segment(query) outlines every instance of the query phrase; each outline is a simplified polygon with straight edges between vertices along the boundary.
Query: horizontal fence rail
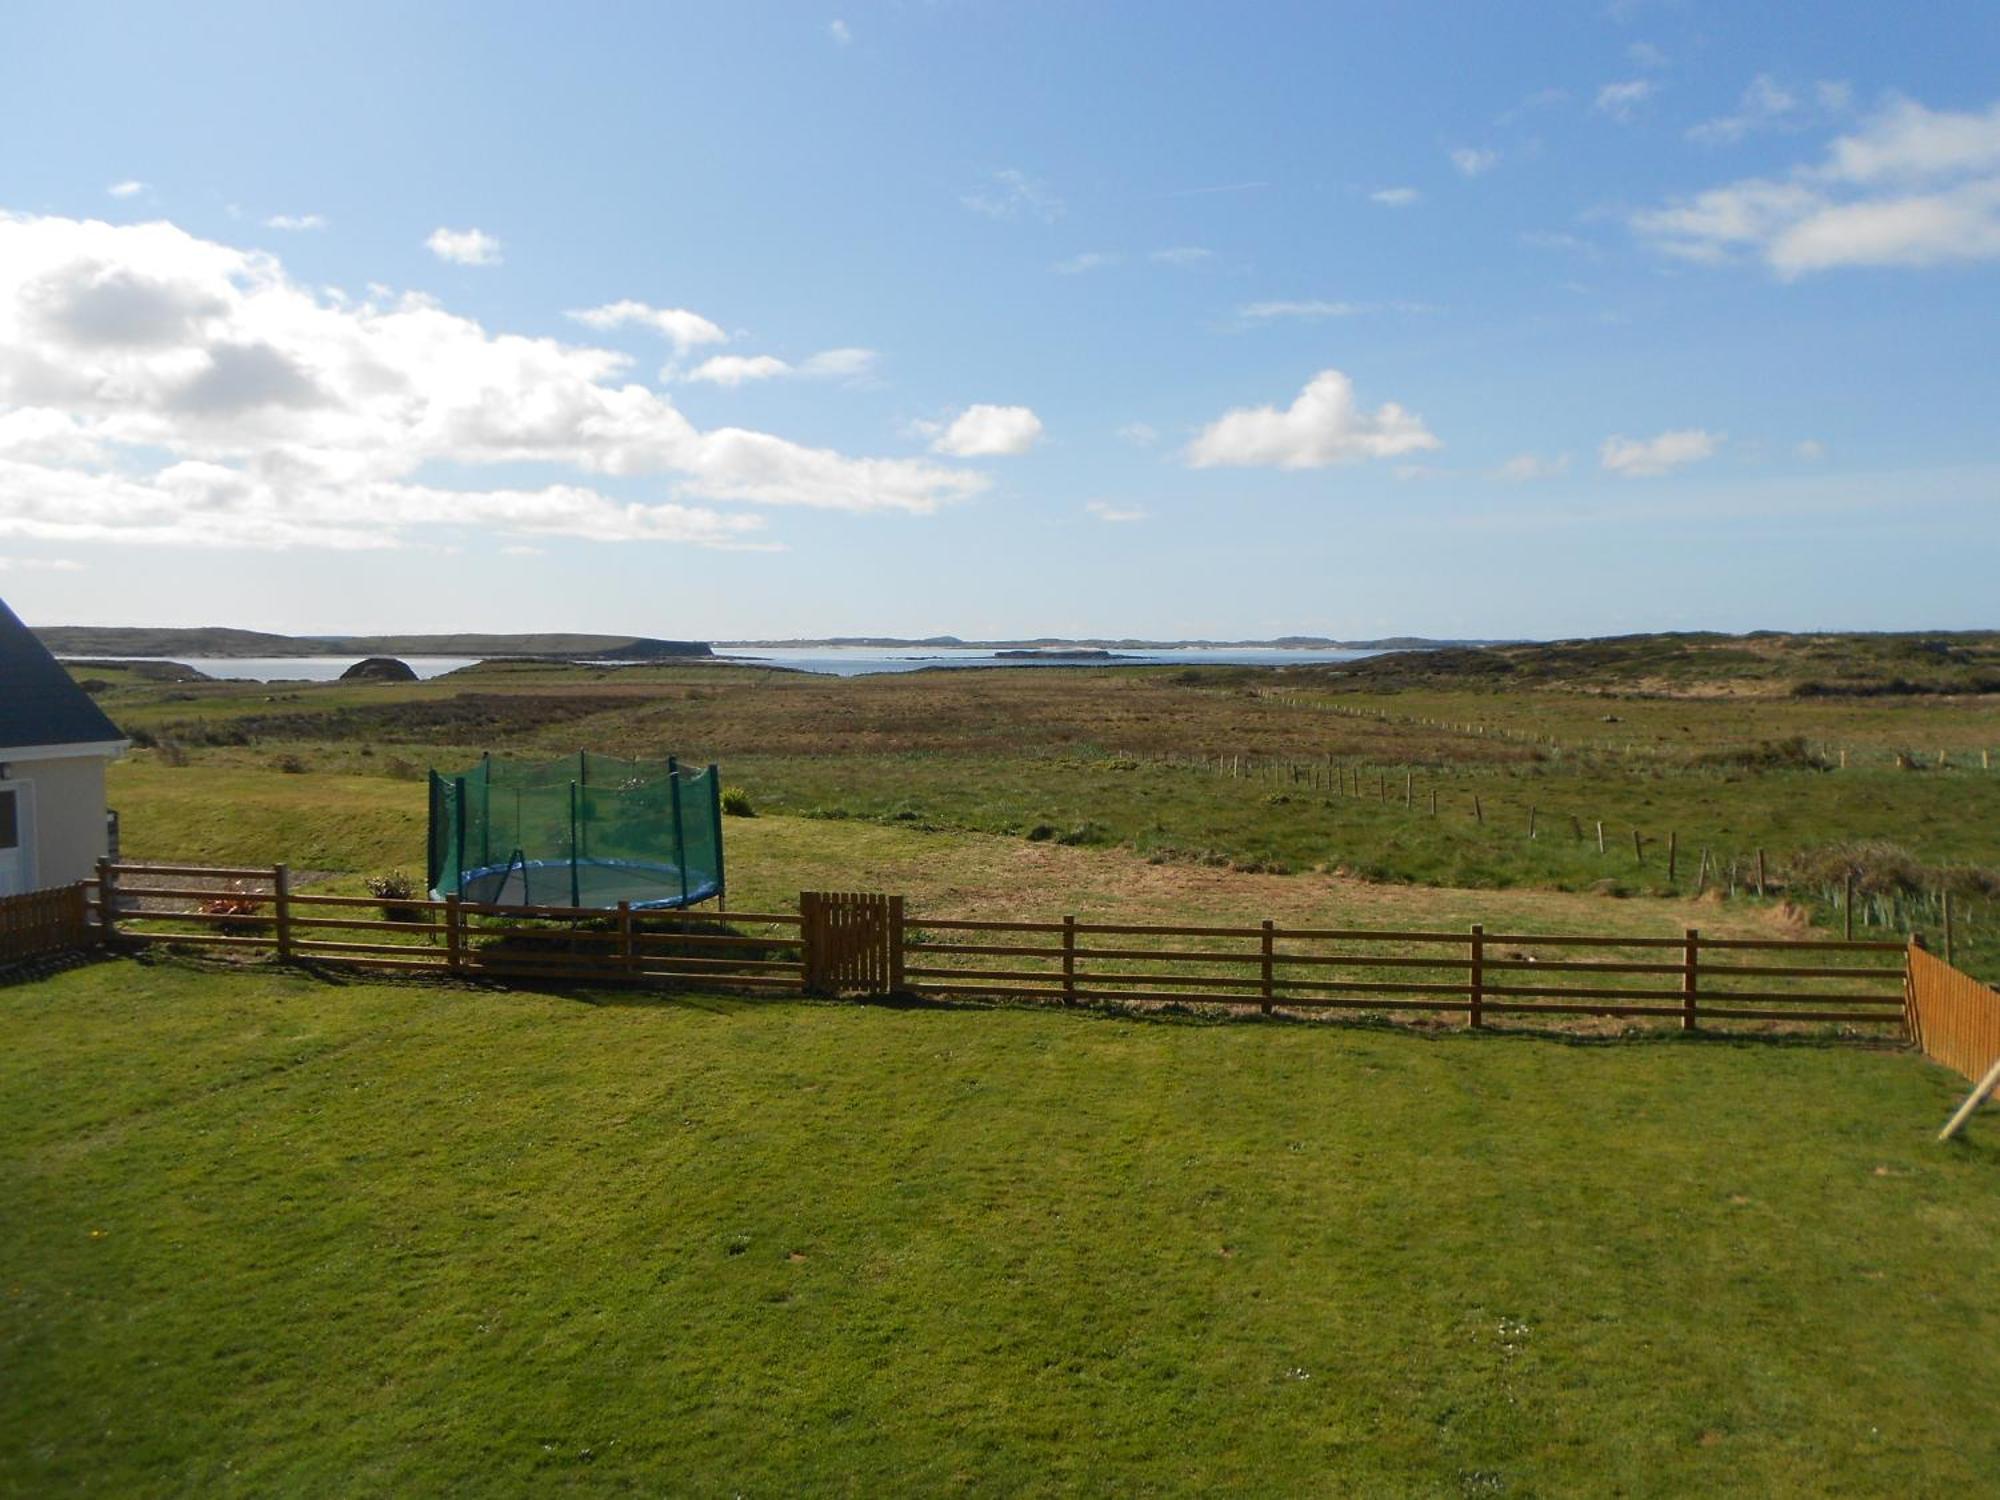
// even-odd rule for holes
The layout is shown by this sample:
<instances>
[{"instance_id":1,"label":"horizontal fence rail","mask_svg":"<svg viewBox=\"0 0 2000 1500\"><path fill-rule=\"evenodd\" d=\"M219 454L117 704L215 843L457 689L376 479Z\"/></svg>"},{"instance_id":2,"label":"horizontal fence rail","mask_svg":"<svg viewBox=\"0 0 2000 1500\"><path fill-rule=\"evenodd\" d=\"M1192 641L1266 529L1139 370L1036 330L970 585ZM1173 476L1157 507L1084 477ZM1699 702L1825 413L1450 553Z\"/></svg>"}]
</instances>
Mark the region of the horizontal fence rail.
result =
<instances>
[{"instance_id":1,"label":"horizontal fence rail","mask_svg":"<svg viewBox=\"0 0 2000 1500\"><path fill-rule=\"evenodd\" d=\"M295 892L286 867L234 868L104 863L87 911L106 940L273 953L284 961L351 965L489 979L665 984L786 994L889 994L1056 1003L1223 1007L1271 1013L1404 1012L1482 1027L1496 1020L1560 1017L1637 1018L1694 1028L1740 1022L1858 1025L1919 1032L1911 958L1902 942L1703 937L1698 930L1653 936L1317 926L1157 924L1074 919L1012 921L911 915L901 897L864 893L804 892L797 913L488 906L462 901ZM1939 1010L1927 1024L1940 1038L1960 1023Z\"/></svg>"}]
</instances>

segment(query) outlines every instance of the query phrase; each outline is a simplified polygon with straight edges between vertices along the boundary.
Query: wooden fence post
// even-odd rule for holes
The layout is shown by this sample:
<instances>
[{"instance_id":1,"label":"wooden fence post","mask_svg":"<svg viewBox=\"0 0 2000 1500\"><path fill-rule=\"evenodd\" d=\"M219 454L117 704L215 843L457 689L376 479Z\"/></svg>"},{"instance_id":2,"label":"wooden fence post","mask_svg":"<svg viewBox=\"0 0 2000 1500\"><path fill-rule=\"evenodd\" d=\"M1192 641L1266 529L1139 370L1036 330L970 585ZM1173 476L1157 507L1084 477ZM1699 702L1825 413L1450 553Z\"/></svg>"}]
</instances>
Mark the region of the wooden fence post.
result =
<instances>
[{"instance_id":1,"label":"wooden fence post","mask_svg":"<svg viewBox=\"0 0 2000 1500\"><path fill-rule=\"evenodd\" d=\"M822 906L817 892L800 892L799 905L802 918L801 934L802 987L805 994L820 994L824 962L825 935Z\"/></svg>"},{"instance_id":2,"label":"wooden fence post","mask_svg":"<svg viewBox=\"0 0 2000 1500\"><path fill-rule=\"evenodd\" d=\"M1687 928L1684 937L1683 997L1682 1030L1691 1032L1697 1028L1698 994L1698 966L1699 938L1698 929Z\"/></svg>"},{"instance_id":3,"label":"wooden fence post","mask_svg":"<svg viewBox=\"0 0 2000 1500\"><path fill-rule=\"evenodd\" d=\"M1760 846L1756 855L1757 889L1760 899L1766 895L1766 869L1765 852Z\"/></svg>"},{"instance_id":4,"label":"wooden fence post","mask_svg":"<svg viewBox=\"0 0 2000 1500\"><path fill-rule=\"evenodd\" d=\"M1643 839L1639 830L1634 829L1632 837L1636 864L1643 866Z\"/></svg>"},{"instance_id":5,"label":"wooden fence post","mask_svg":"<svg viewBox=\"0 0 2000 1500\"><path fill-rule=\"evenodd\" d=\"M1066 915L1063 919L1063 1005L1072 1007L1076 1002L1076 974L1075 970L1076 920L1073 915Z\"/></svg>"},{"instance_id":6,"label":"wooden fence post","mask_svg":"<svg viewBox=\"0 0 2000 1500\"><path fill-rule=\"evenodd\" d=\"M1484 981L1483 954L1484 933L1483 924L1474 923L1470 929L1469 1014L1469 1025L1474 1028L1483 1028Z\"/></svg>"},{"instance_id":7,"label":"wooden fence post","mask_svg":"<svg viewBox=\"0 0 2000 1500\"><path fill-rule=\"evenodd\" d=\"M1538 815L1538 808L1532 803L1529 810L1528 827L1528 836L1531 841L1538 839L1537 823Z\"/></svg>"},{"instance_id":8,"label":"wooden fence post","mask_svg":"<svg viewBox=\"0 0 2000 1500\"><path fill-rule=\"evenodd\" d=\"M898 996L905 991L905 896L897 894L887 897L887 941L889 964L889 994Z\"/></svg>"},{"instance_id":9,"label":"wooden fence post","mask_svg":"<svg viewBox=\"0 0 2000 1500\"><path fill-rule=\"evenodd\" d=\"M279 863L274 866L272 871L274 924L278 958L281 963L291 963L293 955L291 925L289 872L287 864Z\"/></svg>"},{"instance_id":10,"label":"wooden fence post","mask_svg":"<svg viewBox=\"0 0 2000 1500\"><path fill-rule=\"evenodd\" d=\"M1668 841L1667 868L1668 879L1670 884L1676 880L1677 854L1677 831L1670 830Z\"/></svg>"},{"instance_id":11,"label":"wooden fence post","mask_svg":"<svg viewBox=\"0 0 2000 1500\"><path fill-rule=\"evenodd\" d=\"M464 952L461 897L454 893L446 897L446 913L447 968L451 973L456 974L462 972Z\"/></svg>"},{"instance_id":12,"label":"wooden fence post","mask_svg":"<svg viewBox=\"0 0 2000 1500\"><path fill-rule=\"evenodd\" d=\"M1267 1016L1273 1012L1275 994L1274 975L1274 921L1266 918L1262 923L1261 938L1261 1011Z\"/></svg>"},{"instance_id":13,"label":"wooden fence post","mask_svg":"<svg viewBox=\"0 0 2000 1500\"><path fill-rule=\"evenodd\" d=\"M1473 797L1473 804L1476 822L1483 826L1483 809L1480 797L1475 793Z\"/></svg>"},{"instance_id":14,"label":"wooden fence post","mask_svg":"<svg viewBox=\"0 0 2000 1500\"><path fill-rule=\"evenodd\" d=\"M109 858L98 860L98 879L99 913L101 940L108 945L117 938L116 922L117 894L115 874L115 867Z\"/></svg>"}]
</instances>

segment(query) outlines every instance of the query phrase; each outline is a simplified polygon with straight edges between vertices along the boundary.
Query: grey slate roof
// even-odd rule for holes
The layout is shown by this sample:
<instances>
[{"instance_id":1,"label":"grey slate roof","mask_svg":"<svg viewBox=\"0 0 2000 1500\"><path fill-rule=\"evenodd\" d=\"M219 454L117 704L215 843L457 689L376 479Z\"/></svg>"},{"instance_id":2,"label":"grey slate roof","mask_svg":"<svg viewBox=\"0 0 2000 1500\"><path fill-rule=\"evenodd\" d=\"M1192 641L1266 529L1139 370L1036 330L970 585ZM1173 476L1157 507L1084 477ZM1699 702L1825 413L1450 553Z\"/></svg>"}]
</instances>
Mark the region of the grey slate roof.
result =
<instances>
[{"instance_id":1,"label":"grey slate roof","mask_svg":"<svg viewBox=\"0 0 2000 1500\"><path fill-rule=\"evenodd\" d=\"M9 748L123 741L124 736L5 603L0 600L0 759Z\"/></svg>"}]
</instances>

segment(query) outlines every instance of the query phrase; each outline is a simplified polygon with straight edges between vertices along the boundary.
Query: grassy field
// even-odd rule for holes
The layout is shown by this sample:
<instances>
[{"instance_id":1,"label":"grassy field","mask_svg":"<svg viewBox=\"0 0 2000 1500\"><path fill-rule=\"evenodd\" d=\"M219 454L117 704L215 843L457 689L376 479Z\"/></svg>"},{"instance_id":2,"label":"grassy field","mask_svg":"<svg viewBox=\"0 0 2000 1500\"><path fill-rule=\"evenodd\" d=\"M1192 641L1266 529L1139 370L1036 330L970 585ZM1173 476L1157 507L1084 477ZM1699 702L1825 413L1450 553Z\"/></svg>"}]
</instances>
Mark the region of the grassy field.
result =
<instances>
[{"instance_id":1,"label":"grassy field","mask_svg":"<svg viewBox=\"0 0 2000 1500\"><path fill-rule=\"evenodd\" d=\"M1711 1040L1594 1044L1056 1013L565 997L113 961L0 992L0 1490L9 1493L795 1493L1964 1494L1989 1486L2000 1457L2000 1319L1985 1270L2000 1224L1993 1132L1941 1149L1928 1138L1962 1085L1905 1054Z\"/></svg>"},{"instance_id":2,"label":"grassy field","mask_svg":"<svg viewBox=\"0 0 2000 1500\"><path fill-rule=\"evenodd\" d=\"M1625 647L1586 661L1566 648L1512 648L1517 670L1496 689L1479 672L1438 668L1452 653L1361 671L1222 669L951 671L844 680L715 664L605 669L530 663L492 664L419 685L159 683L108 667L86 669L100 700L143 746L113 777L131 852L158 857L245 858L348 873L421 865L422 772L495 753L554 757L577 749L719 761L762 812L789 815L782 840L732 823L733 875L748 889L795 891L828 845L863 845L865 826L936 836L919 862L936 873L978 833L1038 844L1114 850L1185 874L1186 916L1240 906L1231 880L1269 873L1417 886L1462 909L1461 890L1591 893L1676 904L1706 886L1747 902L1761 851L1770 894L1830 923L1848 875L1854 876L1860 927L1872 936L1941 926L1940 892L1954 891L1958 957L1977 973L2000 978L2000 696L1976 693L1886 691L1924 661L1942 662L1935 687L1977 685L1990 644L1949 639L1937 653L1921 642L1855 649L1848 697L1796 691L1824 665L1828 644ZM883 884L918 894L892 867ZM1022 911L1043 893L1023 885Z\"/></svg>"}]
</instances>

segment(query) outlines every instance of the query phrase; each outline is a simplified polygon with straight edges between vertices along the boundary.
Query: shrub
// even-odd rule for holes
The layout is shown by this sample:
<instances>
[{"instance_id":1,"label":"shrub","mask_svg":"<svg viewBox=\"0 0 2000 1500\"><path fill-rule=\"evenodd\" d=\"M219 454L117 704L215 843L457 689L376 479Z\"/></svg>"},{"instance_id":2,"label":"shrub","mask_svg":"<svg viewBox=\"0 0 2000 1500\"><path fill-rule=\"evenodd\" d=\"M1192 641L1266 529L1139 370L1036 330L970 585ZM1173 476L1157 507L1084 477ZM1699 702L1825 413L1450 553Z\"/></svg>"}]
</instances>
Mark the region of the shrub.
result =
<instances>
[{"instance_id":1,"label":"shrub","mask_svg":"<svg viewBox=\"0 0 2000 1500\"><path fill-rule=\"evenodd\" d=\"M278 757L275 763L278 770L285 774L305 774L309 769L307 764L299 755L287 753Z\"/></svg>"},{"instance_id":2,"label":"shrub","mask_svg":"<svg viewBox=\"0 0 2000 1500\"><path fill-rule=\"evenodd\" d=\"M752 817L756 815L750 796L745 788L735 785L729 785L722 789L720 797L721 809L724 815L739 817Z\"/></svg>"},{"instance_id":3,"label":"shrub","mask_svg":"<svg viewBox=\"0 0 2000 1500\"><path fill-rule=\"evenodd\" d=\"M415 879L404 871L397 870L366 879L368 893L382 902L381 910L384 920L418 922L426 920L428 913L424 907L411 904L420 895Z\"/></svg>"}]
</instances>

